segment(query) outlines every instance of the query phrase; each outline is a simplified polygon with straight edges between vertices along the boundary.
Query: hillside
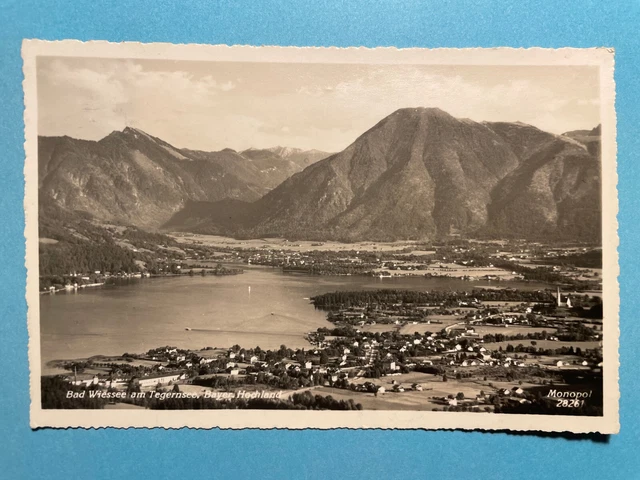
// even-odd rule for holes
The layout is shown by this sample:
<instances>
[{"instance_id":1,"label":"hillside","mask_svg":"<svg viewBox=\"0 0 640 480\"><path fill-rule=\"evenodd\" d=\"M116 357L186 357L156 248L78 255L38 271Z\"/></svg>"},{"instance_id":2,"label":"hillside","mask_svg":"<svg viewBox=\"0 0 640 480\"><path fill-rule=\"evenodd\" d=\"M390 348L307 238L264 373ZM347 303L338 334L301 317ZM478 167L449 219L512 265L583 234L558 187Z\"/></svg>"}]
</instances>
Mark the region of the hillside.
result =
<instances>
[{"instance_id":1,"label":"hillside","mask_svg":"<svg viewBox=\"0 0 640 480\"><path fill-rule=\"evenodd\" d=\"M558 136L521 123L480 123L465 119L458 119L438 109L400 109L375 125L344 150L305 168L250 205L198 205L197 220L188 226L198 231L246 237L275 236L310 239L367 240L428 239L450 235L512 237L598 241L600 234L600 205L599 139L594 128L587 143L569 135ZM178 229L182 220L175 218L169 225ZM188 218L191 214L185 210L182 215Z\"/></svg>"},{"instance_id":2,"label":"hillside","mask_svg":"<svg viewBox=\"0 0 640 480\"><path fill-rule=\"evenodd\" d=\"M228 199L255 201L294 173L326 155L321 152L297 151L293 158L281 156L275 150L266 158L255 161L247 155L228 149L217 152L203 152L179 149L138 129L126 128L122 132L116 131L97 142L73 139L69 137L39 137L39 192L41 204L51 203L68 212L85 212L99 220L129 224L148 229L160 227L190 201L205 201L212 202Z\"/></svg>"}]
</instances>

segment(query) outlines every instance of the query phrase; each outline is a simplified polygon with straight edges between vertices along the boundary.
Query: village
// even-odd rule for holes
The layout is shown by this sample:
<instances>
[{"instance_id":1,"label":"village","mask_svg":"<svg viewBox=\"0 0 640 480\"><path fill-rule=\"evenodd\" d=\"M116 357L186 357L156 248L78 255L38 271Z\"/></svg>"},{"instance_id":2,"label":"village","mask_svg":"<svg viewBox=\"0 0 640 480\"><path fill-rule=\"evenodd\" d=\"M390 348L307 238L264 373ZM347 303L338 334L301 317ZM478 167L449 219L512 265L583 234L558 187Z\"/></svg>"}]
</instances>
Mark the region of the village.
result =
<instances>
[{"instance_id":1,"label":"village","mask_svg":"<svg viewBox=\"0 0 640 480\"><path fill-rule=\"evenodd\" d=\"M116 357L95 357L82 361L64 362L59 365L69 372L63 379L73 388L125 392L180 392L196 397L212 397L212 392L271 391L284 398L296 393L307 392L337 400L352 401L364 409L477 411L510 413L525 410L548 412L561 403L563 395L589 396L579 405L555 413L591 415L601 407L602 345L601 303L597 297L563 295L560 290L528 291L507 289L464 292L417 292L386 290L371 292L334 292L311 299L317 308L326 310L334 328L322 328L308 334L309 348L292 350L283 345L278 351L239 347L187 350L171 347L155 348L143 354L126 353Z\"/></svg>"},{"instance_id":2,"label":"village","mask_svg":"<svg viewBox=\"0 0 640 480\"><path fill-rule=\"evenodd\" d=\"M299 273L317 275L366 275L382 278L423 276L428 277L446 277L470 280L508 281L513 280L563 283L582 290L600 290L602 281L601 249L586 245L548 245L517 240L503 241L476 241L453 238L437 244L428 244L417 242L393 242L389 243L365 242L358 244L342 244L338 242L316 242L304 241L296 242L273 238L243 241L221 237L191 234L175 234L175 239L181 246L193 242L200 248L209 247L229 261L252 265L257 265L281 268L285 273Z\"/></svg>"}]
</instances>

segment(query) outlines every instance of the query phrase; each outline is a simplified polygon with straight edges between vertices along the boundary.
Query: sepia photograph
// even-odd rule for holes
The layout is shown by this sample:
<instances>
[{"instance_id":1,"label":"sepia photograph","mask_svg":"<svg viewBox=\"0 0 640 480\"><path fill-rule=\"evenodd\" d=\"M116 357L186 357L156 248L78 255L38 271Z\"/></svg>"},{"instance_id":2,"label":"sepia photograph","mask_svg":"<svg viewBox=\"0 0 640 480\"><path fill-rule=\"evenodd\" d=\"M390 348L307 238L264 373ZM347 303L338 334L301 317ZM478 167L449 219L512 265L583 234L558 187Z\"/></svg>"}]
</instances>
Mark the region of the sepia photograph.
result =
<instances>
[{"instance_id":1,"label":"sepia photograph","mask_svg":"<svg viewBox=\"0 0 640 480\"><path fill-rule=\"evenodd\" d=\"M613 52L606 49L341 49L24 41L23 45L26 137L25 193L32 427L113 426L260 428L440 428L533 430L614 433L618 431L618 293L616 165Z\"/></svg>"}]
</instances>

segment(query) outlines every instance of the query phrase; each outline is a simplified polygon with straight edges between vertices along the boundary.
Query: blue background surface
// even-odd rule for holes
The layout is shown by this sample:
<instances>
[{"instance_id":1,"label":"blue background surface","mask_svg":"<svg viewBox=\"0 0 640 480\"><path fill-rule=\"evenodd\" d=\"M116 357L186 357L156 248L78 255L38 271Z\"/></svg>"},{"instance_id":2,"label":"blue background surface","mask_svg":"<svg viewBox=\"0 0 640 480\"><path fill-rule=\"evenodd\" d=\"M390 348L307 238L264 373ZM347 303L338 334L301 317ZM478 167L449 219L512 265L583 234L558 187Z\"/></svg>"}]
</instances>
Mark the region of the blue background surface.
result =
<instances>
[{"instance_id":1,"label":"blue background surface","mask_svg":"<svg viewBox=\"0 0 640 480\"><path fill-rule=\"evenodd\" d=\"M204 477L311 478L392 477L449 478L640 478L639 432L640 414L637 370L640 363L638 318L633 314L639 310L638 243L640 233L639 201L640 104L638 86L640 75L640 3L636 1L541 2L461 1L418 2L414 1L377 2L281 1L277 2L149 1L64 1L2 0L0 4L0 215L0 362L3 367L0 394L0 478L113 478L125 476L167 478L192 474ZM29 430L29 404L23 227L23 107L20 47L22 38L30 38L191 43L275 45L439 47L512 46L575 47L608 46L616 48L621 294L620 388L621 434L609 437L574 437L444 431L306 431L90 430Z\"/></svg>"}]
</instances>

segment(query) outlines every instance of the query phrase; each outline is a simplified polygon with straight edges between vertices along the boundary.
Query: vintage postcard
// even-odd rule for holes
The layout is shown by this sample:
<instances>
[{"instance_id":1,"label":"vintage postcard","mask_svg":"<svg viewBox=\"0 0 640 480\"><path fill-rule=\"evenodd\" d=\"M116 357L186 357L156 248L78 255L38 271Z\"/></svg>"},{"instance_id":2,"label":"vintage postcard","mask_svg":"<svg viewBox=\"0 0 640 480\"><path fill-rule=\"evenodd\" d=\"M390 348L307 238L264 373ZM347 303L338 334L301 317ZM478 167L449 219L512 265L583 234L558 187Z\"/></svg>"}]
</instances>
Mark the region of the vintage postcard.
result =
<instances>
[{"instance_id":1,"label":"vintage postcard","mask_svg":"<svg viewBox=\"0 0 640 480\"><path fill-rule=\"evenodd\" d=\"M186 45L27 40L23 43L26 143L26 256L32 427L346 428L524 430L614 433L618 432L618 288L614 57L612 49L489 49L301 48Z\"/></svg>"}]
</instances>

